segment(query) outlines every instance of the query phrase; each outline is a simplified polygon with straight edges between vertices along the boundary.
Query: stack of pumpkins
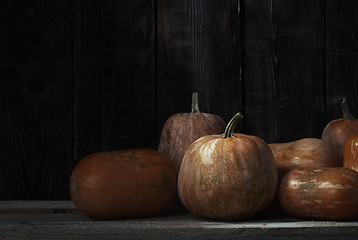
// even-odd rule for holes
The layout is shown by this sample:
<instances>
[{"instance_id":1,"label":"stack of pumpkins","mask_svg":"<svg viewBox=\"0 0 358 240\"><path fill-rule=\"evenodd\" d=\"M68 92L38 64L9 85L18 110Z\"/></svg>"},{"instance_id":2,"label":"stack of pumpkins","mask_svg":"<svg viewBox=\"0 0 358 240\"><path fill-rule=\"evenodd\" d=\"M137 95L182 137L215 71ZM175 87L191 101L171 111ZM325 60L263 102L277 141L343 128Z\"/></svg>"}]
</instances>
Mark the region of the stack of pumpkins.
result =
<instances>
[{"instance_id":1,"label":"stack of pumpkins","mask_svg":"<svg viewBox=\"0 0 358 240\"><path fill-rule=\"evenodd\" d=\"M279 144L269 144L274 154L279 174L279 199L282 209L293 216L311 219L330 220L350 220L358 218L358 155L355 154L358 149L358 119L351 116L346 100L344 97L341 106L343 114L343 118L334 120L328 123L324 129L322 134L321 139L309 138L303 139L289 143Z\"/></svg>"},{"instance_id":2,"label":"stack of pumpkins","mask_svg":"<svg viewBox=\"0 0 358 240\"><path fill-rule=\"evenodd\" d=\"M248 218L266 209L277 196L282 207L287 213L297 217L317 219L348 220L358 217L358 172L351 169L358 170L357 154L358 142L358 119L353 119L348 113L346 105L344 109L345 117L331 122L326 126L321 139L309 138L287 143L268 144L256 136L234 133L235 127L243 117L241 113L237 113L226 126L225 121L217 115L200 112L198 106L198 94L193 92L191 113L178 113L169 118L163 127L158 150L144 149L133 149L118 151L93 153L80 160L72 172L70 182L70 194L75 205L88 216L95 219L111 219L148 217L162 213L177 197L188 211L200 217L227 220L238 220ZM344 169L342 165L342 156L344 160Z\"/></svg>"}]
</instances>

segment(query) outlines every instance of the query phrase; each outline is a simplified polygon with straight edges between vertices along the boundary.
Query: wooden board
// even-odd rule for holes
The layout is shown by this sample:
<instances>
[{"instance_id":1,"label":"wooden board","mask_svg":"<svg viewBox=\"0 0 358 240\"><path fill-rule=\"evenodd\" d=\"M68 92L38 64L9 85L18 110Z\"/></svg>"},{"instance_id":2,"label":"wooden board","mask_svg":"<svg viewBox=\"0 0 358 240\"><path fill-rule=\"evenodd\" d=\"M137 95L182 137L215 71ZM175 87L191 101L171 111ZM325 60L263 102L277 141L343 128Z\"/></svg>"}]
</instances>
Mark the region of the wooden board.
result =
<instances>
[{"instance_id":1,"label":"wooden board","mask_svg":"<svg viewBox=\"0 0 358 240\"><path fill-rule=\"evenodd\" d=\"M34 1L4 1L0 2L0 125L0 199L68 199L68 187L64 183L69 177L72 159L73 104L72 59L72 27L71 0L63 0L53 4L46 0Z\"/></svg>"},{"instance_id":2,"label":"wooden board","mask_svg":"<svg viewBox=\"0 0 358 240\"><path fill-rule=\"evenodd\" d=\"M192 1L158 0L158 39L157 50L158 88L158 129L160 130L164 124L165 120L175 113L191 111L191 96L194 91L199 92L199 108L201 112L215 113L227 121L236 113L242 110L241 71L240 73L241 52L240 14L238 10L237 0L228 0L222 1L210 0L206 1L196 0Z\"/></svg>"},{"instance_id":3,"label":"wooden board","mask_svg":"<svg viewBox=\"0 0 358 240\"><path fill-rule=\"evenodd\" d=\"M243 91L244 97L244 112L246 116L245 127L247 132L259 136L268 142L284 142L296 140L306 137L319 137L324 127L325 100L324 89L324 31L323 0L314 1L308 0L255 1L249 1L243 1L244 17L245 21L244 30L244 42L243 77L244 87Z\"/></svg>"},{"instance_id":4,"label":"wooden board","mask_svg":"<svg viewBox=\"0 0 358 240\"><path fill-rule=\"evenodd\" d=\"M358 31L358 17L357 13L358 9L358 1L350 0L342 2L335 0L326 1L326 51L326 86L327 102L326 123L334 119L343 117L340 107L341 102L343 97L346 97L347 103L349 104L351 112L354 117L358 117Z\"/></svg>"},{"instance_id":5,"label":"wooden board","mask_svg":"<svg viewBox=\"0 0 358 240\"><path fill-rule=\"evenodd\" d=\"M353 115L358 118L357 98L358 94L358 14L358 1L316 0L239 1L235 0L182 0L122 1L106 0L99 3L80 0L56 0L54 4L44 0L33 1L1 0L0 8L0 199L69 199L68 180L74 165L83 157L91 152L141 147L157 148L161 129L166 119L177 112L190 112L192 92L199 91L199 106L201 111L217 114L227 121L240 110L245 118L236 131L259 136L268 142L285 142L307 137L320 137L324 126L331 120L342 116L339 106L342 97L346 97Z\"/></svg>"},{"instance_id":6,"label":"wooden board","mask_svg":"<svg viewBox=\"0 0 358 240\"><path fill-rule=\"evenodd\" d=\"M129 219L105 221L92 220L78 212L71 201L51 201L47 202L39 201L30 202L24 201L0 201L0 238L5 239L119 239L307 239L356 239L358 232L358 221L345 222L325 221L309 221L292 218L277 210L270 209L252 218L240 221L222 221L199 218L178 207L171 207L159 216L140 219Z\"/></svg>"},{"instance_id":7,"label":"wooden board","mask_svg":"<svg viewBox=\"0 0 358 240\"><path fill-rule=\"evenodd\" d=\"M118 150L139 147L156 147L156 91L154 53L154 27L153 2L141 0L135 1L121 1L109 0L98 2L91 2L79 0L75 0L74 13L74 65L75 69L74 88L74 158L75 162L89 153L100 151Z\"/></svg>"}]
</instances>

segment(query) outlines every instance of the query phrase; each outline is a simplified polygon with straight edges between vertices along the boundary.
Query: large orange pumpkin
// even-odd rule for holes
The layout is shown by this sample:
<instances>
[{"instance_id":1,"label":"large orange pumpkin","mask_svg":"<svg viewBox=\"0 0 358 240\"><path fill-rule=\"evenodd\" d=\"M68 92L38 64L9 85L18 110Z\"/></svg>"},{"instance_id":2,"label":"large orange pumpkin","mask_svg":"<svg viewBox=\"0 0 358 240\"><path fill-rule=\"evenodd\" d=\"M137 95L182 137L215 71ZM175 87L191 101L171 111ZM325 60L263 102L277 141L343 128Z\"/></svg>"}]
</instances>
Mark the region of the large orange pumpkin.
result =
<instances>
[{"instance_id":1,"label":"large orange pumpkin","mask_svg":"<svg viewBox=\"0 0 358 240\"><path fill-rule=\"evenodd\" d=\"M184 155L191 143L203 136L210 134L218 134L224 131L226 124L222 118L214 114L200 112L198 105L198 93L194 91L192 98L192 109L190 113L178 113L167 119L162 129L158 150L160 152L164 153L173 163L178 173Z\"/></svg>"},{"instance_id":2,"label":"large orange pumpkin","mask_svg":"<svg viewBox=\"0 0 358 240\"><path fill-rule=\"evenodd\" d=\"M93 153L81 159L72 172L70 182L70 194L73 201L76 206L89 217L96 219L134 218L151 216L159 213L166 209L171 203L174 198L176 191L176 184L177 174L174 168L165 155L154 150L148 149L130 149L119 151Z\"/></svg>"},{"instance_id":3,"label":"large orange pumpkin","mask_svg":"<svg viewBox=\"0 0 358 240\"><path fill-rule=\"evenodd\" d=\"M241 113L237 113L228 124L226 129L224 135L208 135L199 139L192 144L187 151L184 157L180 168L178 180L178 193L182 203L191 213L201 217L228 220L234 220L243 219L254 215L265 209L271 202L275 194L277 181L277 172L274 157L268 145L258 137L254 136L233 133L234 128L237 123L242 117Z\"/></svg>"}]
</instances>

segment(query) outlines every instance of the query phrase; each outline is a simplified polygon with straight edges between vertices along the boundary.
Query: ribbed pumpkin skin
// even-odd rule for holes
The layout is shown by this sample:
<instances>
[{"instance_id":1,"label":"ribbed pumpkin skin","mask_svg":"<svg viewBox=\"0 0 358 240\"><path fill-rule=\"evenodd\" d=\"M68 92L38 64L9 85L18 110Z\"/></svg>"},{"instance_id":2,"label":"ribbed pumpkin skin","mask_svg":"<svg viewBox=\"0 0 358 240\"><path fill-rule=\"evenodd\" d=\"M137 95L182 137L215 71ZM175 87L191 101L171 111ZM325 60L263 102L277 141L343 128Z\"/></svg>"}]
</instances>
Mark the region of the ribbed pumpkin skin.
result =
<instances>
[{"instance_id":1,"label":"ribbed pumpkin skin","mask_svg":"<svg viewBox=\"0 0 358 240\"><path fill-rule=\"evenodd\" d=\"M154 150L148 149L132 149L120 151L93 153L81 159L72 172L70 182L70 191L71 197L76 206L84 213L91 218L107 220L108 219L129 218L148 217L159 213L166 209L174 199L176 192L176 184L177 174L174 168L165 155Z\"/></svg>"},{"instance_id":2,"label":"ribbed pumpkin skin","mask_svg":"<svg viewBox=\"0 0 358 240\"><path fill-rule=\"evenodd\" d=\"M158 151L166 155L173 163L178 173L183 158L185 153L188 148L194 141L203 136L211 134L218 134L224 132L226 125L225 121L217 115L208 113L202 113L200 112L196 113L193 112L189 113L178 113L170 117L165 123L162 129Z\"/></svg>"},{"instance_id":3,"label":"ribbed pumpkin skin","mask_svg":"<svg viewBox=\"0 0 358 240\"><path fill-rule=\"evenodd\" d=\"M192 144L187 151L183 159L179 173L178 182L178 194L184 206L192 213L200 217L227 220L237 220L250 217L264 210L271 202L275 194L277 182L277 171L273 155L270 149L266 143L258 137L241 134L235 134L231 138L223 138L223 135L215 135L205 136L199 139Z\"/></svg>"}]
</instances>

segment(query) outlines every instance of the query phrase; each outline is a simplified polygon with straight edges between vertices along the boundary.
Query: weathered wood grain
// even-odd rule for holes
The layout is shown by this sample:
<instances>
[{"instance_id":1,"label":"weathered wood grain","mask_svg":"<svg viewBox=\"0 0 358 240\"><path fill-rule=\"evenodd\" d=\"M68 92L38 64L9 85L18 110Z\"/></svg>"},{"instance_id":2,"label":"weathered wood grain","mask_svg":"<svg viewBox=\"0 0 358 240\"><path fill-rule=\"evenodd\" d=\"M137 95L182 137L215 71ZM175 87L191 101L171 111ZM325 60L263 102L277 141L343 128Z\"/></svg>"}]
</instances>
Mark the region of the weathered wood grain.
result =
<instances>
[{"instance_id":1,"label":"weathered wood grain","mask_svg":"<svg viewBox=\"0 0 358 240\"><path fill-rule=\"evenodd\" d=\"M52 214L67 213L71 212L73 213L79 211L72 201L44 201L46 200L38 201L33 201L35 200L29 201L17 200L15 201L0 201L0 214Z\"/></svg>"},{"instance_id":2,"label":"weathered wood grain","mask_svg":"<svg viewBox=\"0 0 358 240\"><path fill-rule=\"evenodd\" d=\"M22 201L17 203L0 201L0 212L7 208L14 209L14 205L18 205L20 210L37 210L38 212L33 211L21 213L20 211L10 212L0 214L0 238L5 239L338 239L356 239L358 232L358 222L308 221L291 218L282 213L269 209L253 218L240 221L218 221L198 218L179 208L171 208L159 216L140 219L127 219L107 221L98 221L90 219L79 212L73 211L73 204L69 201L30 202ZM62 209L62 211L45 212L40 209L49 210L51 205L56 209ZM22 208L20 203L24 204Z\"/></svg>"},{"instance_id":3,"label":"weathered wood grain","mask_svg":"<svg viewBox=\"0 0 358 240\"><path fill-rule=\"evenodd\" d=\"M342 116L339 106L342 97L346 97L353 115L357 118L358 76L358 2L353 0L272 0L268 1L206 0L182 0L121 1L107 0L99 2L76 0L35 1L1 0L0 5L0 199L68 199L68 181L73 166L83 157L91 152L139 147L157 148L161 128L168 117L178 112L190 112L192 92L199 91L199 106L201 111L215 113L227 121L239 110L246 116L238 131L259 136L268 142L284 142L306 137L320 137L325 124L331 120Z\"/></svg>"},{"instance_id":4,"label":"weathered wood grain","mask_svg":"<svg viewBox=\"0 0 358 240\"><path fill-rule=\"evenodd\" d=\"M354 117L358 117L358 17L357 13L358 9L358 2L353 0L340 1L332 0L328 0L325 5L326 21L326 79L326 92L327 98L326 123L334 119L343 117L340 107L341 102L343 97L345 97L350 107L351 112Z\"/></svg>"},{"instance_id":5,"label":"weathered wood grain","mask_svg":"<svg viewBox=\"0 0 358 240\"><path fill-rule=\"evenodd\" d=\"M201 112L210 112L218 115L227 121L237 112L242 111L242 96L240 67L241 63L241 50L240 17L237 0L230 0L220 1L210 0L206 1L194 0L177 1L173 0L158 0L157 23L158 28L157 55L158 83L158 131L160 131L166 119L177 112L191 112L191 95L193 91L199 93L199 107Z\"/></svg>"},{"instance_id":6,"label":"weathered wood grain","mask_svg":"<svg viewBox=\"0 0 358 240\"><path fill-rule=\"evenodd\" d=\"M69 176L72 158L72 90L72 29L71 0L55 1L55 4L43 0L31 1L3 0L0 4L0 199L68 199L68 187L64 183Z\"/></svg>"},{"instance_id":7,"label":"weathered wood grain","mask_svg":"<svg viewBox=\"0 0 358 240\"><path fill-rule=\"evenodd\" d=\"M243 77L244 87L243 91L244 97L244 106L246 118L245 131L259 136L268 142L282 142L291 141L306 137L319 137L324 125L324 85L324 23L323 0L314 1L308 0L273 0L269 1L244 1L244 52Z\"/></svg>"},{"instance_id":8,"label":"weathered wood grain","mask_svg":"<svg viewBox=\"0 0 358 240\"><path fill-rule=\"evenodd\" d=\"M124 149L138 147L156 147L156 91L154 53L154 28L153 1L138 0L134 1L119 1L109 0L98 2L93 2L78 0L74 0L74 68L75 72L74 85L74 158L76 162L81 158L92 152Z\"/></svg>"}]
</instances>

